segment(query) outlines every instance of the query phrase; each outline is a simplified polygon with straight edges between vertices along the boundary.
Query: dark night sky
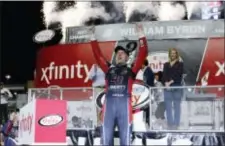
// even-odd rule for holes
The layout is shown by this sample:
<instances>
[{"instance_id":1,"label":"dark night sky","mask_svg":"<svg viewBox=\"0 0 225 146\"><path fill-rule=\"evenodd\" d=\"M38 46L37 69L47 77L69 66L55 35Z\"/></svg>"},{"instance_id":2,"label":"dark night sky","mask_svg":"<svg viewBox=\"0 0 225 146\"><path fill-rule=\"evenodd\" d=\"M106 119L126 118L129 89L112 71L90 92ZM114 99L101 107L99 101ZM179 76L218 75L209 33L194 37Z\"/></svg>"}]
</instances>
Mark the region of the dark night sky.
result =
<instances>
[{"instance_id":1,"label":"dark night sky","mask_svg":"<svg viewBox=\"0 0 225 146\"><path fill-rule=\"evenodd\" d=\"M36 45L33 41L33 35L40 30L44 28L42 22L40 10L43 2L35 1L28 1L24 2L1 2L1 9L0 7L1 13L1 51L1 81L5 81L5 75L10 74L12 78L8 83L19 84L25 83L29 79L33 79L33 73L35 66L35 60L36 52L39 46Z\"/></svg>"}]
</instances>

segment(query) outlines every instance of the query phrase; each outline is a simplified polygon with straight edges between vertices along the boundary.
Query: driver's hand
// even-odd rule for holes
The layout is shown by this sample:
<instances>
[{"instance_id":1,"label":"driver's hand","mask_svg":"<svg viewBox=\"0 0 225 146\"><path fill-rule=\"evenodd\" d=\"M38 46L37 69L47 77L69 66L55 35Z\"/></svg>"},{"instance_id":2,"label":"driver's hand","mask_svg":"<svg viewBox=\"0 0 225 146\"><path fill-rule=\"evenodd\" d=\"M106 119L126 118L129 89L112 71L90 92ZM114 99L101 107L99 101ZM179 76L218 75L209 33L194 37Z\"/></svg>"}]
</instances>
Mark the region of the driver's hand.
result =
<instances>
[{"instance_id":1,"label":"driver's hand","mask_svg":"<svg viewBox=\"0 0 225 146\"><path fill-rule=\"evenodd\" d=\"M136 23L135 26L138 37L144 37L145 36L144 31L142 24L138 23Z\"/></svg>"}]
</instances>

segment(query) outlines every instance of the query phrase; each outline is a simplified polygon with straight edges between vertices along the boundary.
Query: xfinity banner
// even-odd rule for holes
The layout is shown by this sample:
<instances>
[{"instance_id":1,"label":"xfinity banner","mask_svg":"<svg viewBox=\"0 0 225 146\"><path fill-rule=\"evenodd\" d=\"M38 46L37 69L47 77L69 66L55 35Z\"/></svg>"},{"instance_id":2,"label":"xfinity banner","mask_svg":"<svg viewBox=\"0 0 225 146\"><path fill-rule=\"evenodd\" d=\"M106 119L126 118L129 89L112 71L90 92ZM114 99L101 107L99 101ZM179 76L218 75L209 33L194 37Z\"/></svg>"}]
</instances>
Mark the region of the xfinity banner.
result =
<instances>
[{"instance_id":1,"label":"xfinity banner","mask_svg":"<svg viewBox=\"0 0 225 146\"><path fill-rule=\"evenodd\" d=\"M180 55L180 59L183 61L184 65L185 78L184 79L186 85L206 84L209 85L224 85L224 77L225 73L224 68L224 38L214 38L210 39L182 39L160 40L148 40L148 50L149 54L148 54L147 58L150 64L149 65L155 73L163 70L164 63L168 61L168 48L176 47ZM38 53L37 60L36 71L35 86L43 88L44 87L48 87L52 85L57 85L61 87L91 87L92 81L88 78L91 71L92 65L97 63L93 56L92 49L89 43L80 43L78 44L70 44L58 45L44 48ZM129 41L114 41L112 42L100 42L99 45L105 58L109 61L114 61L113 51L116 45L120 45L125 46ZM92 94L92 91L88 92L88 96L84 93L79 91L74 94L78 97L90 97L89 94ZM73 94L69 93L68 95L63 92L63 97L69 98L74 98ZM220 91L223 96L224 92ZM82 93L83 95L79 95Z\"/></svg>"},{"instance_id":2,"label":"xfinity banner","mask_svg":"<svg viewBox=\"0 0 225 146\"><path fill-rule=\"evenodd\" d=\"M191 38L197 38L220 37L224 37L224 22L223 20L219 20L215 21L208 20L202 21L176 21L158 22L160 21L154 22L142 22L143 28L144 26L145 35L146 35L148 39L168 39ZM137 36L135 30L134 24L130 24L125 23L121 24L115 24L96 26L96 38L100 41L111 41L128 40L126 39L132 40L136 40ZM85 42L89 41L90 35L88 32L89 27L69 27L71 28L67 28L66 39L66 43Z\"/></svg>"}]
</instances>

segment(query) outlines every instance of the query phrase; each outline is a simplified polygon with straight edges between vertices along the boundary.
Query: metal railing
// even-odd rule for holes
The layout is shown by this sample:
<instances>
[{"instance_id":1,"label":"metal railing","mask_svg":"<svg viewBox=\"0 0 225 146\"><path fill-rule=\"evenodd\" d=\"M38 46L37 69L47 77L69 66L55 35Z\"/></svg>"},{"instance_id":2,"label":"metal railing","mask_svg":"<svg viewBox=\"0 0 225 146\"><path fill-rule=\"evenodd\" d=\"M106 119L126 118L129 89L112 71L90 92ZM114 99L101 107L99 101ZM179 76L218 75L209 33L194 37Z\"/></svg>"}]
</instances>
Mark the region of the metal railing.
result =
<instances>
[{"instance_id":1,"label":"metal railing","mask_svg":"<svg viewBox=\"0 0 225 146\"><path fill-rule=\"evenodd\" d=\"M31 99L27 101L29 101L35 98L43 98L54 99L56 98L62 100L87 100L89 99L83 96L85 95L91 95L89 94L90 92L92 96L93 94L93 88L89 87L79 87L75 88L75 87L68 88L64 88L57 86L51 86L47 88L30 88L28 92L28 98L31 97ZM83 97L78 97L81 96Z\"/></svg>"},{"instance_id":2,"label":"metal railing","mask_svg":"<svg viewBox=\"0 0 225 146\"><path fill-rule=\"evenodd\" d=\"M70 130L87 130L94 129L97 125L97 108L96 108L93 96L93 88L89 88L85 87L81 88L61 88L57 86L52 86L54 87L46 88L30 88L28 92L28 102L30 102L36 98L37 98L64 100L68 101L67 104L67 129Z\"/></svg>"},{"instance_id":3,"label":"metal railing","mask_svg":"<svg viewBox=\"0 0 225 146\"><path fill-rule=\"evenodd\" d=\"M150 118L149 116L150 125L147 129L148 131L167 132L224 132L224 86L220 85L216 86L192 86L170 87L169 88L163 87L156 87L150 88L150 100L149 104L150 108ZM99 112L96 106L96 102L95 98L102 92L102 88L100 89L87 87L79 88L62 88L55 86L48 88L30 88L28 94L29 102L35 98L44 98L66 100L68 101L68 124L67 129L72 130L92 129L99 125ZM168 103L170 97L173 103L175 102L181 106L179 115L181 116L177 126L171 126L168 121L167 115L168 109ZM173 99L170 94L179 96ZM172 105L170 108L175 109L176 106Z\"/></svg>"},{"instance_id":4,"label":"metal railing","mask_svg":"<svg viewBox=\"0 0 225 146\"><path fill-rule=\"evenodd\" d=\"M190 86L172 87L166 88L168 87L156 87L150 88L150 96L151 100L150 105L150 115L149 119L150 123L149 131L168 132L224 132L224 85L219 85L217 86Z\"/></svg>"}]
</instances>

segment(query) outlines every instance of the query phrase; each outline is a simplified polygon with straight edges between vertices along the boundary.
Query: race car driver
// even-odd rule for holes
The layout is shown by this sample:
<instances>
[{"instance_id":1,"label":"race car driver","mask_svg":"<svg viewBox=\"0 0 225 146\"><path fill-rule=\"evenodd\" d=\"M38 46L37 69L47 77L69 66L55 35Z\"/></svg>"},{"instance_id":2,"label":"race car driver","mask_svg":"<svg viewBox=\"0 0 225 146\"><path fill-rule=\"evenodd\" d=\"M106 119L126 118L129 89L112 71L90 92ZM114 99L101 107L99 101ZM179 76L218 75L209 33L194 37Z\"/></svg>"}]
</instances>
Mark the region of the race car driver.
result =
<instances>
[{"instance_id":1,"label":"race car driver","mask_svg":"<svg viewBox=\"0 0 225 146\"><path fill-rule=\"evenodd\" d=\"M129 51L121 46L117 46L115 49L116 60L114 64L109 63L104 57L101 52L97 41L94 35L94 28L92 29L92 33L91 42L90 42L93 52L95 58L97 63L106 75L106 86L105 90L106 94L105 102L103 107L102 128L102 145L113 145L114 137L114 130L115 126L118 126L119 133L120 139L120 145L130 145L131 140L131 136L132 112L131 91L133 82L137 73L140 69L144 61L147 56L147 41L144 35L142 26L137 24L136 27L136 31L139 36L139 50L135 61L131 68L127 63L129 55Z\"/></svg>"}]
</instances>

